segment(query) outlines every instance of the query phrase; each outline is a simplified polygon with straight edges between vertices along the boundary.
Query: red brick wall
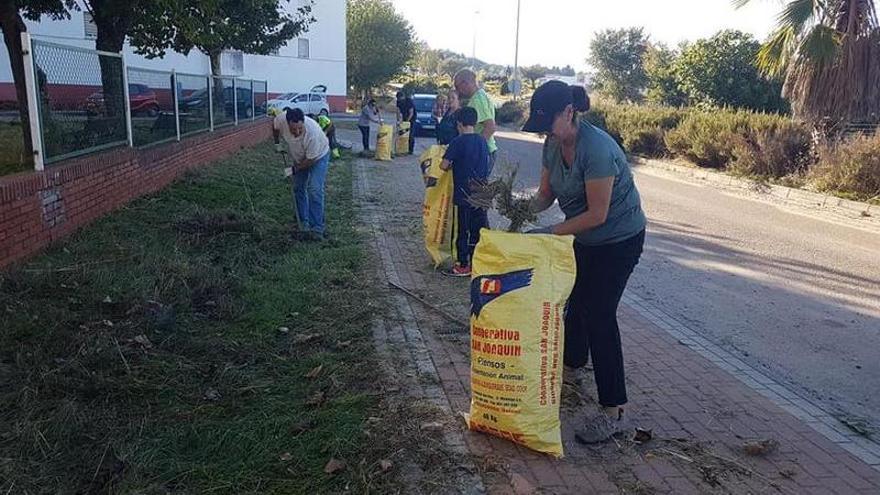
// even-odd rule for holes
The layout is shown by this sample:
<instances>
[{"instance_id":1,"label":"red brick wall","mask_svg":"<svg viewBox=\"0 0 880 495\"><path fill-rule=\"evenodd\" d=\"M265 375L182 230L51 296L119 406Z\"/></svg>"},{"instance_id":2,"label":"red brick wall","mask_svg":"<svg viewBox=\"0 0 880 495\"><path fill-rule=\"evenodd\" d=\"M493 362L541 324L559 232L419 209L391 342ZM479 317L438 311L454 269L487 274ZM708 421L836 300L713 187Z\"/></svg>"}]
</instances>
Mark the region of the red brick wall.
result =
<instances>
[{"instance_id":1,"label":"red brick wall","mask_svg":"<svg viewBox=\"0 0 880 495\"><path fill-rule=\"evenodd\" d=\"M22 260L38 252L52 242L67 235L138 197L164 188L184 171L224 157L242 148L263 142L271 136L271 125L267 119L185 138L180 142L143 149L122 147L53 164L44 171L17 175L0 178L0 267Z\"/></svg>"}]
</instances>

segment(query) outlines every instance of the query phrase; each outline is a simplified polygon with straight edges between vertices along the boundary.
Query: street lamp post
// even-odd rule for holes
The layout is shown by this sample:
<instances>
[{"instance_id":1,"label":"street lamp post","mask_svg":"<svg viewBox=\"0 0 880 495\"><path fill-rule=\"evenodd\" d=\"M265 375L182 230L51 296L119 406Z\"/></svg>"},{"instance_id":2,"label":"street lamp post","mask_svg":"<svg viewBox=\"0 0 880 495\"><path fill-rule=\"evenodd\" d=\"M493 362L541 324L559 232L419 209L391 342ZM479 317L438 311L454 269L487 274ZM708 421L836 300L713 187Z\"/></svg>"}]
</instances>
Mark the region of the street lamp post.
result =
<instances>
[{"instance_id":1,"label":"street lamp post","mask_svg":"<svg viewBox=\"0 0 880 495\"><path fill-rule=\"evenodd\" d=\"M515 55L513 77L513 81L518 81L518 56L519 40L520 18L520 0L517 0L517 15L516 20L515 43ZM517 91L513 91L513 96L515 102L517 99Z\"/></svg>"},{"instance_id":2,"label":"street lamp post","mask_svg":"<svg viewBox=\"0 0 880 495\"><path fill-rule=\"evenodd\" d=\"M474 13L473 23L472 44L472 57L471 64L475 69L475 65L476 55L475 57L476 40L477 24L478 20L479 10L475 10Z\"/></svg>"}]
</instances>

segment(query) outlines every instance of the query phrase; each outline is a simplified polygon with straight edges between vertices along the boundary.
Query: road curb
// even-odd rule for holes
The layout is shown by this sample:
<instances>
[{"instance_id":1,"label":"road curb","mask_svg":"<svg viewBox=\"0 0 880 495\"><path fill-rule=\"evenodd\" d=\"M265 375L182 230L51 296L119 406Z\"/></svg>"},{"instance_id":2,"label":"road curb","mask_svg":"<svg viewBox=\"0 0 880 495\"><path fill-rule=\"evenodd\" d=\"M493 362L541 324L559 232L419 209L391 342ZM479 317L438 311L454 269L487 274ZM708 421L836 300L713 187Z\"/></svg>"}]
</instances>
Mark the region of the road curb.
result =
<instances>
[{"instance_id":1,"label":"road curb","mask_svg":"<svg viewBox=\"0 0 880 495\"><path fill-rule=\"evenodd\" d=\"M632 157L633 163L640 167L647 167L664 170L711 183L772 195L775 198L795 206L802 206L806 204L814 208L819 208L832 211L837 210L843 213L872 216L880 213L880 206L867 203L854 201L827 194L779 185L766 184L753 180L745 179L709 169L690 167L661 160L638 157Z\"/></svg>"}]
</instances>

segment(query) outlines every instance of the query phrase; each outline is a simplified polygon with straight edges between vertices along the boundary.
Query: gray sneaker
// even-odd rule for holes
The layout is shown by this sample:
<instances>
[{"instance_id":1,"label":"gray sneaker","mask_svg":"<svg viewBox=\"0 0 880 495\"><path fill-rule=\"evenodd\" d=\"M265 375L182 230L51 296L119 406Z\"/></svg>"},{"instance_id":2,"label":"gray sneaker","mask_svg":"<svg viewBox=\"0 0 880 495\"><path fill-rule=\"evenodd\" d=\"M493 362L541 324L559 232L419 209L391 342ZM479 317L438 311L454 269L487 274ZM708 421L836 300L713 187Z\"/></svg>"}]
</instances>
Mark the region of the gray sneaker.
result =
<instances>
[{"instance_id":1,"label":"gray sneaker","mask_svg":"<svg viewBox=\"0 0 880 495\"><path fill-rule=\"evenodd\" d=\"M588 419L584 427L576 432L576 440L580 443L588 445L602 443L607 441L617 435L627 432L630 428L622 409L617 419L613 419L603 412L601 412L595 416Z\"/></svg>"}]
</instances>

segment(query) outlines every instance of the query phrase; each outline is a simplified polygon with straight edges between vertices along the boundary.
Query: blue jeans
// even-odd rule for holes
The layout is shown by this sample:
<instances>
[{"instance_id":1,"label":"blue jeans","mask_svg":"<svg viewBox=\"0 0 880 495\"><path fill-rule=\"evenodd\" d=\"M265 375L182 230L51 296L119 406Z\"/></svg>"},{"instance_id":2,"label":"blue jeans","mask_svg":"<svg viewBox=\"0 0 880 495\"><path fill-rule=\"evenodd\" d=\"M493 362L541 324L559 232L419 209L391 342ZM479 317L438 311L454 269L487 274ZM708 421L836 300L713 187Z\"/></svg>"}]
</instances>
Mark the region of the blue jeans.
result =
<instances>
[{"instance_id":1,"label":"blue jeans","mask_svg":"<svg viewBox=\"0 0 880 495\"><path fill-rule=\"evenodd\" d=\"M324 196L325 182L330 160L329 151L307 170L298 172L293 176L293 194L300 224L304 230L324 234L325 229L324 220Z\"/></svg>"}]
</instances>

